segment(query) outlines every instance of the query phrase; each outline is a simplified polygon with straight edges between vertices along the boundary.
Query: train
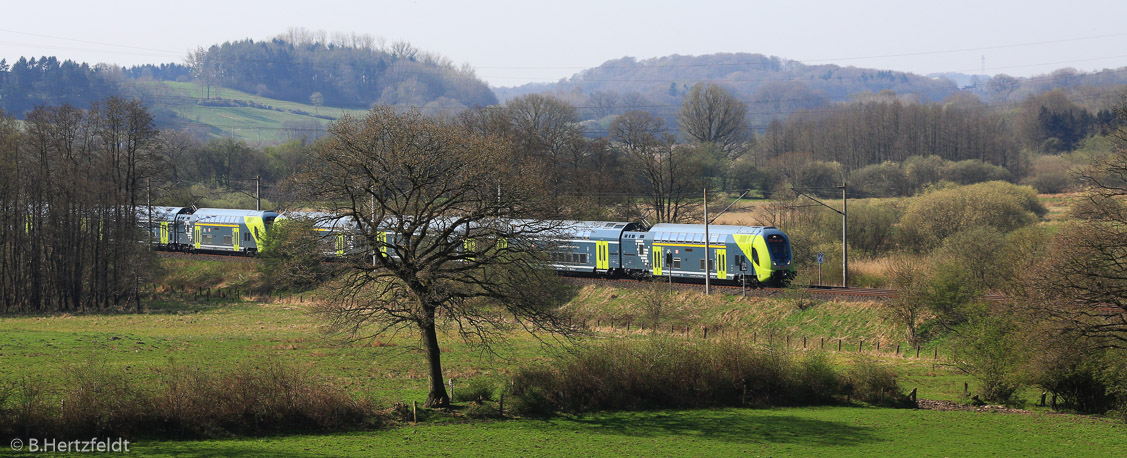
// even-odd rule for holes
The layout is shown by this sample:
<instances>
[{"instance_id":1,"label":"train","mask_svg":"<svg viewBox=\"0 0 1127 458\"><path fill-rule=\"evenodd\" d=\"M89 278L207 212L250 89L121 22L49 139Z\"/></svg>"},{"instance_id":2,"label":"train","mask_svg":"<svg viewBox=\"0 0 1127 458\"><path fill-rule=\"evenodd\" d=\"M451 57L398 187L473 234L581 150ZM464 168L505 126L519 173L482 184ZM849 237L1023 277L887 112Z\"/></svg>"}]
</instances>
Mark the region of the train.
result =
<instances>
[{"instance_id":1,"label":"train","mask_svg":"<svg viewBox=\"0 0 1127 458\"><path fill-rule=\"evenodd\" d=\"M636 222L606 221L558 221L557 228L538 242L544 249L546 262L554 270L564 273L581 273L611 277L690 279L709 279L742 283L750 286L785 285L796 275L788 236L776 227L762 226L709 225L707 244L705 238L705 226L700 224L658 224L649 226ZM274 224L290 219L305 219L313 222L313 229L323 238L322 254L328 257L338 257L370 251L360 239L354 222L331 214L318 212L282 212L234 209L175 207L152 207L152 214L145 208L139 218L143 227L147 227L146 239L160 249L250 255L260 252L263 237ZM395 235L387 231L383 237L394 242Z\"/></svg>"}]
</instances>

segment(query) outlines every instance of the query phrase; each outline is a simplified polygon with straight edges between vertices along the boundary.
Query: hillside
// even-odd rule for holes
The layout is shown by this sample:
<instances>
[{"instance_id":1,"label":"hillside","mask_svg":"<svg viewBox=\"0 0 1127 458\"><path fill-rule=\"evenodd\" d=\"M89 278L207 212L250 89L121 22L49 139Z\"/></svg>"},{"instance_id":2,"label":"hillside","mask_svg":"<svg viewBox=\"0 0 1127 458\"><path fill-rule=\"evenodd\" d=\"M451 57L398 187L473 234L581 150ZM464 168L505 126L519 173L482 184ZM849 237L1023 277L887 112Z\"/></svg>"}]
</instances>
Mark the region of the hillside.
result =
<instances>
[{"instance_id":1,"label":"hillside","mask_svg":"<svg viewBox=\"0 0 1127 458\"><path fill-rule=\"evenodd\" d=\"M137 96L158 116L158 125L163 128L181 129L191 131L202 137L213 136L232 136L252 144L271 144L302 137L316 137L323 133L328 122L344 114L363 115L367 110L317 106L257 96L233 89L211 88L211 98L207 99L207 88L194 83L162 82L146 82L137 85Z\"/></svg>"},{"instance_id":2,"label":"hillside","mask_svg":"<svg viewBox=\"0 0 1127 458\"><path fill-rule=\"evenodd\" d=\"M682 98L696 82L716 82L734 90L747 103L754 122L762 122L781 117L801 109L813 109L835 101L846 100L858 93L891 90L899 94L912 94L924 101L939 101L958 89L953 81L946 79L935 79L904 72L830 65L808 65L778 57L747 53L720 53L700 56L674 55L641 60L629 57L609 61L554 84L532 84L509 88L493 88L499 98L505 100L532 92L548 92L560 94L586 109L580 114L589 120L635 108L643 108L661 115L671 115L679 108Z\"/></svg>"},{"instance_id":3,"label":"hillside","mask_svg":"<svg viewBox=\"0 0 1127 458\"><path fill-rule=\"evenodd\" d=\"M398 42L388 47L374 45L371 40L354 37L329 40L295 33L291 36L282 35L268 41L241 40L203 48L189 54L188 61L198 79L210 86L227 87L282 100L356 108L366 108L374 104L405 105L423 105L436 100L468 107L496 104L496 98L486 85L469 68L457 68L445 57L417 49L406 43Z\"/></svg>"}]
</instances>

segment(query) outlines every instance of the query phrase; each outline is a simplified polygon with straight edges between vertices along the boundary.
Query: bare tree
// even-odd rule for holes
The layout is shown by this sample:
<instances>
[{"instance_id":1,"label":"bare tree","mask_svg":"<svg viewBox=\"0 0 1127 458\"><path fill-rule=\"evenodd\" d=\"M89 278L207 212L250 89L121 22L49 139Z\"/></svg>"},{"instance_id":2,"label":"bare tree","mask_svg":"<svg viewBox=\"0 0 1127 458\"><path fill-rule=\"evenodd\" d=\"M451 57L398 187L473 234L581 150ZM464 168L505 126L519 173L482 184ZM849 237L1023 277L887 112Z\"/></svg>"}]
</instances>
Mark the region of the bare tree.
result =
<instances>
[{"instance_id":1,"label":"bare tree","mask_svg":"<svg viewBox=\"0 0 1127 458\"><path fill-rule=\"evenodd\" d=\"M683 212L689 204L689 195L696 196L694 183L699 182L699 176L695 175L686 165L688 161L683 150L676 148L672 135L666 132L663 121L646 112L640 111L631 111L615 119L611 126L611 136L626 157L627 168L641 175L648 199L647 205L654 215L657 222L677 222L684 216Z\"/></svg>"},{"instance_id":2,"label":"bare tree","mask_svg":"<svg viewBox=\"0 0 1127 458\"><path fill-rule=\"evenodd\" d=\"M512 147L503 140L471 133L463 128L424 117L417 111L399 113L389 106L375 107L366 119L344 118L332 125L329 137L316 149L316 162L298 181L311 197L356 224L358 235L375 253L356 257L348 266L353 271L334 302L325 311L335 326L358 338L412 328L418 332L425 352L431 382L426 406L447 406L450 401L444 388L438 334L441 317L449 321L465 340L488 345L509 326L497 316L502 311L525 329L567 334L571 331L557 312L563 291L552 272L538 267L539 238L558 229L559 224L542 218L551 213L550 200L540 184L540 168L517 161Z\"/></svg>"},{"instance_id":3,"label":"bare tree","mask_svg":"<svg viewBox=\"0 0 1127 458\"><path fill-rule=\"evenodd\" d=\"M746 119L747 113L747 106L728 90L718 85L697 83L684 98L679 117L679 124L685 137L698 142L706 142L718 144L726 150L748 138L749 130Z\"/></svg>"},{"instance_id":4,"label":"bare tree","mask_svg":"<svg viewBox=\"0 0 1127 458\"><path fill-rule=\"evenodd\" d=\"M1123 261L1127 256L1127 208L1121 201L1127 194L1127 127L1120 127L1113 135L1116 146L1113 152L1093 163L1080 177L1088 185L1088 194L1079 215L1084 218L1081 222L1061 230L1052 240L1039 268L1030 269L1031 274L1024 283L1028 285L1023 303L1058 326L1059 330L1090 339L1100 346L1127 348L1127 266ZM1120 119L1127 119L1127 104L1116 111Z\"/></svg>"}]
</instances>

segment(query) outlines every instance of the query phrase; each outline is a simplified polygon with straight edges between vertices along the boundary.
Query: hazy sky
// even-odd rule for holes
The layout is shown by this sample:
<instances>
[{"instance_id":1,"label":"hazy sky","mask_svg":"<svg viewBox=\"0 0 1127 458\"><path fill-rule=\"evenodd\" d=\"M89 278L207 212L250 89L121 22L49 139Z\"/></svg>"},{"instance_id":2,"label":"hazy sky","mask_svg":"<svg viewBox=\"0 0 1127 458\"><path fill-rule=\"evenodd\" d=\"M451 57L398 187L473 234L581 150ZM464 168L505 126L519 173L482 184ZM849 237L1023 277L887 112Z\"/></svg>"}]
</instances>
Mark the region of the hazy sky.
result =
<instances>
[{"instance_id":1,"label":"hazy sky","mask_svg":"<svg viewBox=\"0 0 1127 458\"><path fill-rule=\"evenodd\" d=\"M813 64L828 63L926 73L939 72L980 73L984 55L986 73L1028 76L1067 66L1087 71L1127 66L1127 0L1017 1L746 1L582 0L560 1L391 1L277 0L262 2L196 0L183 2L113 1L4 1L0 37L0 58L53 55L62 59L123 64L181 62L190 49L243 38L269 39L291 27L371 35L391 41L402 40L476 68L478 75L496 87L554 81L611 59L630 56L640 59L676 54L695 55L723 52L761 53Z\"/></svg>"}]
</instances>

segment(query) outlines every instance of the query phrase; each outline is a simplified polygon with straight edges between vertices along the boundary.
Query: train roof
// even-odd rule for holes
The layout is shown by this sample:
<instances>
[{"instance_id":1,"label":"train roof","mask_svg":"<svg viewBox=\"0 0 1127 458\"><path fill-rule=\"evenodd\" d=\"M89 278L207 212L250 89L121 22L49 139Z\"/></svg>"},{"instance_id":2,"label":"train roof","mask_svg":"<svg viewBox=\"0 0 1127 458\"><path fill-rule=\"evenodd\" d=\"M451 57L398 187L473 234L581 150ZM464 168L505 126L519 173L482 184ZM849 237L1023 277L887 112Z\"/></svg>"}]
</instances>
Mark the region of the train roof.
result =
<instances>
[{"instance_id":1,"label":"train roof","mask_svg":"<svg viewBox=\"0 0 1127 458\"><path fill-rule=\"evenodd\" d=\"M278 215L277 219L307 219L312 221L315 228L324 229L349 228L355 228L357 224L348 217L326 212L304 211L287 211Z\"/></svg>"},{"instance_id":2,"label":"train roof","mask_svg":"<svg viewBox=\"0 0 1127 458\"><path fill-rule=\"evenodd\" d=\"M661 223L653 226L649 232L656 242L696 242L703 243L704 239L705 228L704 224L677 224ZM771 226L709 225L708 230L711 242L717 242L723 240L732 235L758 235L770 232L783 233L776 228Z\"/></svg>"},{"instance_id":3,"label":"train roof","mask_svg":"<svg viewBox=\"0 0 1127 458\"><path fill-rule=\"evenodd\" d=\"M244 217L248 216L253 217L276 217L278 213L271 211L250 210L236 209L206 208L200 208L193 214L198 217L221 216L237 216Z\"/></svg>"},{"instance_id":4,"label":"train roof","mask_svg":"<svg viewBox=\"0 0 1127 458\"><path fill-rule=\"evenodd\" d=\"M152 221L173 221L178 215L191 213L191 208L186 207L151 206L152 211L151 215ZM140 222L144 222L149 220L149 207L142 206L137 208L137 214Z\"/></svg>"},{"instance_id":5,"label":"train roof","mask_svg":"<svg viewBox=\"0 0 1127 458\"><path fill-rule=\"evenodd\" d=\"M278 216L276 212L268 211L234 209L202 208L195 211L192 218L193 224L201 222L218 223L241 223L245 217L273 218Z\"/></svg>"},{"instance_id":6,"label":"train roof","mask_svg":"<svg viewBox=\"0 0 1127 458\"><path fill-rule=\"evenodd\" d=\"M558 229L552 231L562 237L568 237L578 239L612 240L617 241L620 237L622 232L626 230L632 230L636 225L635 223L625 222L603 221L562 221Z\"/></svg>"}]
</instances>

